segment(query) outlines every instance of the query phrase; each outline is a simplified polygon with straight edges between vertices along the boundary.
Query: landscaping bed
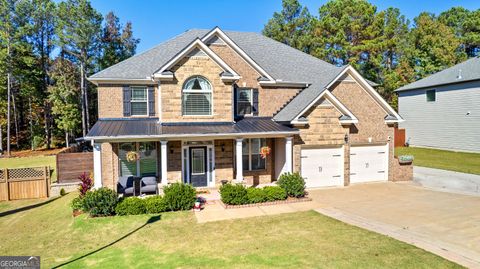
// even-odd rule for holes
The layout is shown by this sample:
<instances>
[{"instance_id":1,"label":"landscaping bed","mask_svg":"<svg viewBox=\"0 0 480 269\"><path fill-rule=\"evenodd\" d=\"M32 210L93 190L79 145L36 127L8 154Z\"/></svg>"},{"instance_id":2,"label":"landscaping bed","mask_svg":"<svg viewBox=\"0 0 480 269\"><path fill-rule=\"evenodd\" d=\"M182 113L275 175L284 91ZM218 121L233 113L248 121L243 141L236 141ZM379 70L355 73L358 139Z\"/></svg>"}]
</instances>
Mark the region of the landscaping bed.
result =
<instances>
[{"instance_id":1,"label":"landscaping bed","mask_svg":"<svg viewBox=\"0 0 480 269\"><path fill-rule=\"evenodd\" d=\"M312 200L304 196L306 196L304 179L297 173L286 173L281 175L277 183L277 186L266 186L261 188L253 186L248 188L241 184L233 184L229 183L224 185L220 188L221 204L225 209L234 208L238 208L259 206L281 204L301 202L309 201Z\"/></svg>"}]
</instances>

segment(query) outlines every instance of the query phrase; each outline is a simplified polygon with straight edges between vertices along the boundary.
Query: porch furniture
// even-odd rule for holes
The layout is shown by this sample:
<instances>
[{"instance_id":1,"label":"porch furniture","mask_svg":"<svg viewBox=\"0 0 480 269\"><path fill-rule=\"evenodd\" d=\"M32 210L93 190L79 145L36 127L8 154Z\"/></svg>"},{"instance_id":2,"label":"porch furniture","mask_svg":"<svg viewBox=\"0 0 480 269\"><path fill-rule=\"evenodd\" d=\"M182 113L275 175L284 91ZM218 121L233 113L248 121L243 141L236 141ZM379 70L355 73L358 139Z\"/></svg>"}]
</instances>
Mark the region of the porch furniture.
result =
<instances>
[{"instance_id":1,"label":"porch furniture","mask_svg":"<svg viewBox=\"0 0 480 269\"><path fill-rule=\"evenodd\" d=\"M143 177L141 180L140 194L149 193L153 193L158 194L158 190L157 181L156 177Z\"/></svg>"},{"instance_id":2,"label":"porch furniture","mask_svg":"<svg viewBox=\"0 0 480 269\"><path fill-rule=\"evenodd\" d=\"M125 196L134 194L133 181L134 177L132 176L120 176L117 185L117 192L122 194Z\"/></svg>"}]
</instances>

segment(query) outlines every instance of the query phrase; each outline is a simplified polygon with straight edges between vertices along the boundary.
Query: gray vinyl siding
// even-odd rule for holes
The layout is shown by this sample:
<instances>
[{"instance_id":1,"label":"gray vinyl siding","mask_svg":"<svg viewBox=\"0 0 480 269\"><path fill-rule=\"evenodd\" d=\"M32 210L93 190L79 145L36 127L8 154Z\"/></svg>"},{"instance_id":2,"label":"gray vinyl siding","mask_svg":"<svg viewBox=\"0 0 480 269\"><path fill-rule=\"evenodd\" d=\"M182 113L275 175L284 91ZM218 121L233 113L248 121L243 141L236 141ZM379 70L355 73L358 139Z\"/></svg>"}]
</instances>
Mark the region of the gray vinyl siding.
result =
<instances>
[{"instance_id":1,"label":"gray vinyl siding","mask_svg":"<svg viewBox=\"0 0 480 269\"><path fill-rule=\"evenodd\" d=\"M463 83L446 85L414 90L399 92L399 113L406 120L399 126L406 129L406 138L412 146L428 147L464 151L471 151L480 152L480 81L472 81ZM426 90L436 89L436 102L426 102Z\"/></svg>"}]
</instances>

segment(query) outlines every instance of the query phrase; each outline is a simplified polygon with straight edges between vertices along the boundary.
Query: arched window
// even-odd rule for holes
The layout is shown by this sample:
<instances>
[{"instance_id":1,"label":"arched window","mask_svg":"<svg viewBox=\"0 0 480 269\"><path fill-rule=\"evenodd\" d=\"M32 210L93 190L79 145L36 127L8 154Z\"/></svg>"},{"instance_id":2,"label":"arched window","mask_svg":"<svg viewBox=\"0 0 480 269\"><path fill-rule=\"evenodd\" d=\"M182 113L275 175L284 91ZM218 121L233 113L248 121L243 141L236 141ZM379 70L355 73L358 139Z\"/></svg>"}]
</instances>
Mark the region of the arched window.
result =
<instances>
[{"instance_id":1,"label":"arched window","mask_svg":"<svg viewBox=\"0 0 480 269\"><path fill-rule=\"evenodd\" d=\"M204 78L200 76L195 76L190 78L184 83L182 91L182 115L212 115L212 88L210 82Z\"/></svg>"}]
</instances>

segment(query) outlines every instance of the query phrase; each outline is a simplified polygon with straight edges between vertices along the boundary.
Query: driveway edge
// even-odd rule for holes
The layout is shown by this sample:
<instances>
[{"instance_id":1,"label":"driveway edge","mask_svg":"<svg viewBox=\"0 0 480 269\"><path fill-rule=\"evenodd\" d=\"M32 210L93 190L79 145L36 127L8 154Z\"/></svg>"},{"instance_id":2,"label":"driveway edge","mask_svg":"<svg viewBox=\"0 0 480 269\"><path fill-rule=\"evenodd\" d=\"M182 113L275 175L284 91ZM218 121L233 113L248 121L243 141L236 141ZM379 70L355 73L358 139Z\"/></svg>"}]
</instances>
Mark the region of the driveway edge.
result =
<instances>
[{"instance_id":1,"label":"driveway edge","mask_svg":"<svg viewBox=\"0 0 480 269\"><path fill-rule=\"evenodd\" d=\"M455 251L449 246L440 242L433 242L416 234L398 227L370 220L353 214L349 214L335 208L330 207L328 208L321 208L315 209L316 212L349 224L394 238L398 240L415 246L440 256L448 260L469 268L480 268L480 262Z\"/></svg>"}]
</instances>

